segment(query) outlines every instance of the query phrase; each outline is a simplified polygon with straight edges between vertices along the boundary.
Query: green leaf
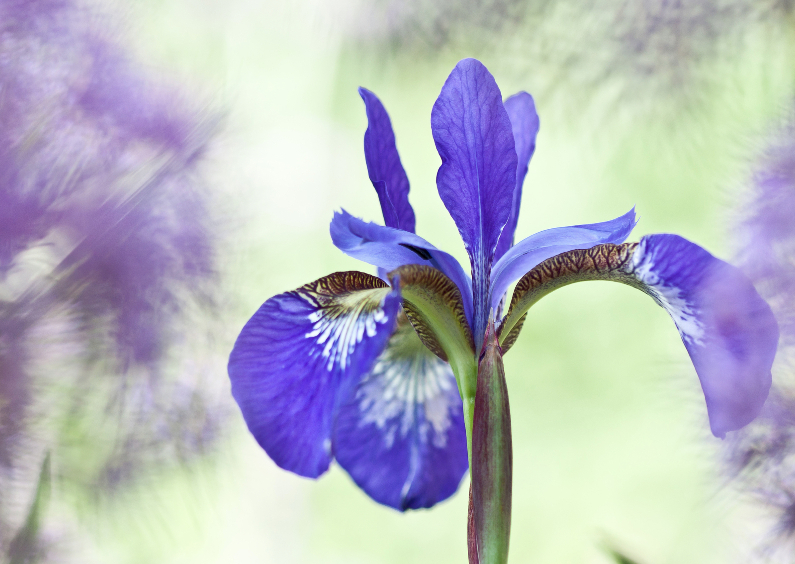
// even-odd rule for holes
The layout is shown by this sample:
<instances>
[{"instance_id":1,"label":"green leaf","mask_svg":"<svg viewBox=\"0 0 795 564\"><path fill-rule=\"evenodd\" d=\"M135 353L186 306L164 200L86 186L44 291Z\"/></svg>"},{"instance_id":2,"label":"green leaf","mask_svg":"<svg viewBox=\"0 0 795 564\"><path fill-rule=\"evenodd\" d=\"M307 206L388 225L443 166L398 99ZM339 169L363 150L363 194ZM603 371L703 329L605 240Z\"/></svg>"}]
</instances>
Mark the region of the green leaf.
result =
<instances>
[{"instance_id":1,"label":"green leaf","mask_svg":"<svg viewBox=\"0 0 795 564\"><path fill-rule=\"evenodd\" d=\"M617 564L639 564L638 562L628 557L614 549L608 549L608 553L610 554Z\"/></svg>"},{"instance_id":2,"label":"green leaf","mask_svg":"<svg viewBox=\"0 0 795 564\"><path fill-rule=\"evenodd\" d=\"M31 564L41 560L39 541L39 532L42 520L49 498L51 478L50 463L50 456L48 452L43 461L34 498L25 521L23 525L9 544L7 555L9 564Z\"/></svg>"}]
</instances>

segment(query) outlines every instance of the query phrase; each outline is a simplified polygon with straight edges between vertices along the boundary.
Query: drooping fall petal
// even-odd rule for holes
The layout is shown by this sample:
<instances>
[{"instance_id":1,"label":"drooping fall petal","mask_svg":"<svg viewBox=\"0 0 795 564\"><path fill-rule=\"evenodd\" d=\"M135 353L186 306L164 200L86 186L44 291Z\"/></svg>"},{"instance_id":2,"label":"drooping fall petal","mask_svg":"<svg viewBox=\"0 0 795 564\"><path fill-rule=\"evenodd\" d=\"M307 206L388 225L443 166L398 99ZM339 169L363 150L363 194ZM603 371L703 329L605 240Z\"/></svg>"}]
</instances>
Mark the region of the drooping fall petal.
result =
<instances>
[{"instance_id":1,"label":"drooping fall petal","mask_svg":"<svg viewBox=\"0 0 795 564\"><path fill-rule=\"evenodd\" d=\"M769 306L758 294L748 279L736 268L714 257L704 249L676 235L652 235L643 238L632 256L633 274L668 313L674 321L697 372L706 400L712 432L716 437L723 437L727 431L737 430L752 421L759 413L767 397L772 382L771 368L776 352L779 336L778 325Z\"/></svg>"},{"instance_id":2,"label":"drooping fall petal","mask_svg":"<svg viewBox=\"0 0 795 564\"><path fill-rule=\"evenodd\" d=\"M280 467L303 476L316 477L326 471L333 455L331 440L336 410L370 370L392 334L400 303L400 295L379 278L359 272L338 272L267 300L247 323L238 337L230 357L228 370L232 385L232 393L242 412L249 429L260 445Z\"/></svg>"},{"instance_id":3,"label":"drooping fall petal","mask_svg":"<svg viewBox=\"0 0 795 564\"><path fill-rule=\"evenodd\" d=\"M403 316L383 353L379 356L371 370L341 407L335 426L333 439L334 453L339 463L362 489L376 501L402 511L429 507L453 495L468 467L467 447L462 406L455 379L448 363L438 358L423 345L408 320Z\"/></svg>"},{"instance_id":4,"label":"drooping fall petal","mask_svg":"<svg viewBox=\"0 0 795 564\"><path fill-rule=\"evenodd\" d=\"M720 437L747 424L759 414L771 387L771 370L779 338L778 325L769 306L759 295L751 283L738 269L715 257L699 246L677 235L660 234L645 236L639 244L599 245L590 249L570 251L544 261L525 275L516 286L509 310L500 328L500 341L505 351L514 342L528 309L544 295L564 285L585 280L613 280L638 288L651 296L673 319L698 375L706 400L711 430L715 436Z\"/></svg>"}]
</instances>

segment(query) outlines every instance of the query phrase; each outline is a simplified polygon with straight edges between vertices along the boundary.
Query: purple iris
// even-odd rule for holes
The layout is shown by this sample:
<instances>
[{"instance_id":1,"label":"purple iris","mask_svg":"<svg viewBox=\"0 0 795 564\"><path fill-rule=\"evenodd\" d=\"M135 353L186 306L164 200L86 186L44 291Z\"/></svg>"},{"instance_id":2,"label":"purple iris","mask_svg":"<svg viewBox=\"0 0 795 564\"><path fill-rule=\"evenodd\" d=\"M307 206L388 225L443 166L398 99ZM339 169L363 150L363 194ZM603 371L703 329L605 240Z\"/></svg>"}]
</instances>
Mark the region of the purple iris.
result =
<instances>
[{"instance_id":1,"label":"purple iris","mask_svg":"<svg viewBox=\"0 0 795 564\"><path fill-rule=\"evenodd\" d=\"M372 499L400 510L429 507L453 494L468 467L467 436L471 435L477 365L489 321L496 324L503 353L513 344L529 307L550 290L581 279L612 279L637 287L652 296L673 317L702 382L713 432L717 437L746 424L759 412L770 387L770 369L778 338L777 324L767 305L738 270L676 235L648 235L638 244L623 244L636 223L634 210L607 222L548 229L513 244L524 180L535 146L539 123L532 97L523 91L504 101L494 78L478 60L468 59L459 62L448 78L432 110L431 128L442 162L437 175L438 192L459 230L471 262L469 275L453 257L415 234L415 214L408 200L409 183L398 154L389 116L375 94L360 88L369 121L364 144L368 172L381 204L385 226L363 221L343 211L334 215L330 229L333 243L346 254L378 267L379 277L359 272L336 273L267 300L243 328L228 361L232 392L254 437L279 466L303 476L316 477L325 472L334 457ZM508 288L520 279L504 318L500 313Z\"/></svg>"}]
</instances>

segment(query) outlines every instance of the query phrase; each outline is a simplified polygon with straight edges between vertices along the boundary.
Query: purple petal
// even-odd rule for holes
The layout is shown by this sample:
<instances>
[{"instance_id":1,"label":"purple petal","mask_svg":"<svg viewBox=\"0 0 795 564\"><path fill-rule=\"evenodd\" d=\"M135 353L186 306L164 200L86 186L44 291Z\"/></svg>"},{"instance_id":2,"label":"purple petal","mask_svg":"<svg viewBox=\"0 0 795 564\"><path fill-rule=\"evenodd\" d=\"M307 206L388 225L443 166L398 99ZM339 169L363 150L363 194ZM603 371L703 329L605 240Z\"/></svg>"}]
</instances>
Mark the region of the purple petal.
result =
<instances>
[{"instance_id":1,"label":"purple petal","mask_svg":"<svg viewBox=\"0 0 795 564\"><path fill-rule=\"evenodd\" d=\"M540 123L532 96L525 92L519 92L506 100L504 104L510 119L515 143L515 147L518 159L516 175L516 183L510 217L503 230L495 254L495 261L503 256L513 244L520 209L523 183L528 169L529 162L535 150L537 135Z\"/></svg>"},{"instance_id":2,"label":"purple petal","mask_svg":"<svg viewBox=\"0 0 795 564\"><path fill-rule=\"evenodd\" d=\"M795 262L792 258L795 247L795 158L795 116L790 109L790 117L780 130L774 135L764 152L753 176L752 198L741 206L743 220L735 237L741 248L740 266L751 278L765 297L773 306L782 334L782 340L789 346L795 345Z\"/></svg>"},{"instance_id":3,"label":"purple petal","mask_svg":"<svg viewBox=\"0 0 795 564\"><path fill-rule=\"evenodd\" d=\"M368 121L368 126L364 138L364 149L369 177L378 195L386 225L413 233L415 232L415 218L413 210L408 200L409 182L400 160L389 116L379 99L367 89L360 87L359 93L365 104Z\"/></svg>"},{"instance_id":4,"label":"purple petal","mask_svg":"<svg viewBox=\"0 0 795 564\"><path fill-rule=\"evenodd\" d=\"M636 224L634 208L625 214L615 219L606 222L549 229L530 236L511 248L494 266L492 271L491 296L491 308L497 311L500 301L510 285L543 261L561 253L576 249L587 249L599 244L609 243L620 244L627 238Z\"/></svg>"},{"instance_id":5,"label":"purple petal","mask_svg":"<svg viewBox=\"0 0 795 564\"><path fill-rule=\"evenodd\" d=\"M495 80L485 67L476 59L465 59L458 63L448 78L433 108L431 120L433 135L442 163L437 174L437 185L440 196L458 228L470 257L475 296L475 339L479 342L485 329L487 311L487 287L492 260L502 229L510 217L516 180L517 158L511 124Z\"/></svg>"},{"instance_id":6,"label":"purple petal","mask_svg":"<svg viewBox=\"0 0 795 564\"><path fill-rule=\"evenodd\" d=\"M376 501L402 511L430 507L452 495L457 489L468 466L462 402L449 364L439 359L423 346L410 324L406 321L400 325L371 371L340 410L334 433L334 453L339 463L362 489Z\"/></svg>"},{"instance_id":7,"label":"purple petal","mask_svg":"<svg viewBox=\"0 0 795 564\"><path fill-rule=\"evenodd\" d=\"M343 210L335 214L330 226L330 232L333 243L342 251L352 257L378 267L386 273L406 264L422 264L436 268L441 271L455 283L461 292L468 322L472 323L472 290L471 281L455 258L435 247L420 237L412 233L363 221Z\"/></svg>"},{"instance_id":8,"label":"purple petal","mask_svg":"<svg viewBox=\"0 0 795 564\"><path fill-rule=\"evenodd\" d=\"M646 290L670 315L675 323L696 370L706 399L711 429L715 436L724 437L726 432L742 428L758 415L767 397L771 384L771 368L776 351L779 335L777 323L768 305L758 294L748 279L736 268L714 257L704 249L676 235L661 234L644 237L632 257L633 275L645 286Z\"/></svg>"},{"instance_id":9,"label":"purple petal","mask_svg":"<svg viewBox=\"0 0 795 564\"><path fill-rule=\"evenodd\" d=\"M243 328L230 355L228 370L232 385L232 394L240 407L249 429L260 445L279 466L303 476L316 477L325 472L331 461L331 435L337 408L370 369L392 333L401 297L378 278L358 272L332 274L293 291L278 295L265 302Z\"/></svg>"}]
</instances>

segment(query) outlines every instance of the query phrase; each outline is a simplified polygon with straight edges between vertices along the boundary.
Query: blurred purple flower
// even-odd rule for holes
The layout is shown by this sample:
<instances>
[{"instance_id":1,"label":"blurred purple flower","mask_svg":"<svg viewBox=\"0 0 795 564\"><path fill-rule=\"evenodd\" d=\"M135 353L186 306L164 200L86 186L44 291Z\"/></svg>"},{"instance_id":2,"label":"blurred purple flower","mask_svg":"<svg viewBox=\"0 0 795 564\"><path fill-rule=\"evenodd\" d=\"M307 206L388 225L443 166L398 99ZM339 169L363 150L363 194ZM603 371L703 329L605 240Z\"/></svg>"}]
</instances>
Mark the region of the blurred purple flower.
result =
<instances>
[{"instance_id":1,"label":"blurred purple flower","mask_svg":"<svg viewBox=\"0 0 795 564\"><path fill-rule=\"evenodd\" d=\"M201 338L200 315L212 308L216 245L209 199L198 168L219 121L165 77L135 64L127 55L110 20L72 0L0 0L0 488L10 487L8 480L36 479L35 473L18 472L35 451L50 450L63 481L101 492L136 474L147 462L157 465L182 463L208 450L219 433L224 418L211 395L198 384L201 367L182 373L179 366L188 338ZM15 533L6 523L8 504L0 504L0 547ZM172 347L178 337L181 350Z\"/></svg>"},{"instance_id":2,"label":"blurred purple flower","mask_svg":"<svg viewBox=\"0 0 795 564\"><path fill-rule=\"evenodd\" d=\"M744 213L745 217L741 225L743 245L740 256L744 270L749 274L775 309L786 345L795 345L795 116L791 116L788 124L779 131L763 155L753 178L753 189L751 199Z\"/></svg>"},{"instance_id":3,"label":"blurred purple flower","mask_svg":"<svg viewBox=\"0 0 795 564\"><path fill-rule=\"evenodd\" d=\"M0 44L0 77L4 96L0 108L0 137L0 215L0 271L5 277L24 269L24 251L37 246L51 246L53 264L51 286L31 284L17 302L27 306L54 298L47 294L57 289L56 301L73 303L92 319L112 312L120 357L133 362L156 361L161 323L154 322L178 311L176 293L212 276L213 252L206 195L195 175L195 162L205 149L211 132L202 113L181 102L172 89L164 88L130 65L118 47L83 28L89 17L67 2L42 3L38 12L27 2L4 2L0 8L4 30ZM16 308L22 318L32 312Z\"/></svg>"},{"instance_id":4,"label":"blurred purple flower","mask_svg":"<svg viewBox=\"0 0 795 564\"><path fill-rule=\"evenodd\" d=\"M777 522L768 537L760 541L760 553L766 558L771 552L790 550L788 543L795 539L795 366L793 362L795 350L795 114L791 113L783 127L776 132L755 167L749 199L742 207L738 233L739 247L739 263L774 310L780 325L781 335L777 376L770 396L757 420L727 441L726 458L731 476L736 477L736 484L770 510Z\"/></svg>"}]
</instances>

